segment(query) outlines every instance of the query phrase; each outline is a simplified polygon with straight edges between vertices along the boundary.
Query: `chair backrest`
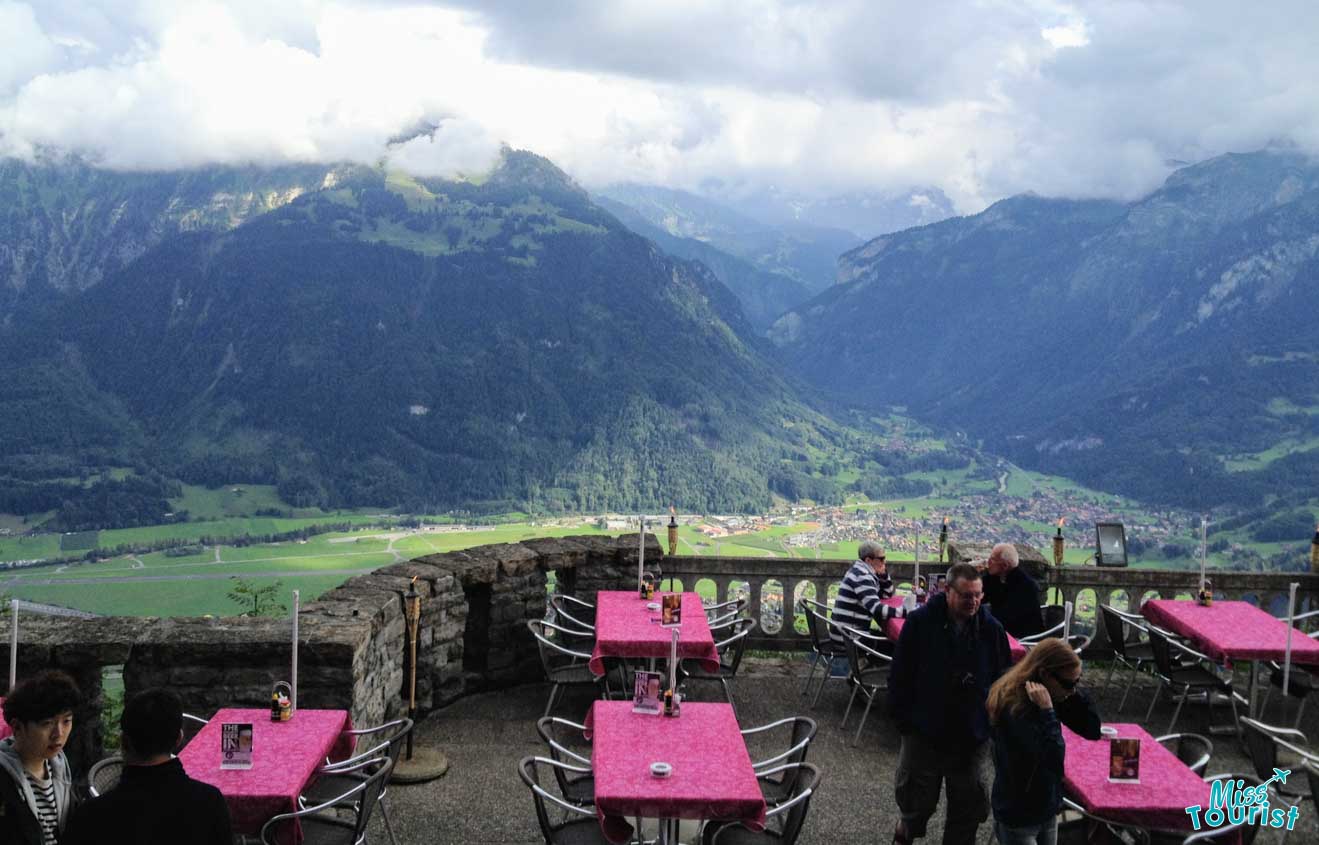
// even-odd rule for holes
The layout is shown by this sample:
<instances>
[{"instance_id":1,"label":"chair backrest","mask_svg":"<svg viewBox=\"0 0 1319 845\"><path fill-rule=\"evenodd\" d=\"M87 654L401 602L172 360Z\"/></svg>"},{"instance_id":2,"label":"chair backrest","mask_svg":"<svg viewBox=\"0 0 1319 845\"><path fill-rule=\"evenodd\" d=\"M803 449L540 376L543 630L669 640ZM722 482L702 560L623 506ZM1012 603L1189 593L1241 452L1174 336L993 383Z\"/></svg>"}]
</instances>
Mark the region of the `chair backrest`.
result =
<instances>
[{"instance_id":1,"label":"chair backrest","mask_svg":"<svg viewBox=\"0 0 1319 845\"><path fill-rule=\"evenodd\" d=\"M542 664L548 676L555 669L590 658L589 652L578 651L572 647L582 642L582 634L559 626L545 620L528 620L527 624L537 641ZM555 642L556 638L565 642Z\"/></svg>"},{"instance_id":2,"label":"chair backrest","mask_svg":"<svg viewBox=\"0 0 1319 845\"><path fill-rule=\"evenodd\" d=\"M594 631L595 617L594 609L561 593L555 593L550 596L550 605L554 610L556 620L561 619L568 624L562 626L566 628L576 628L584 634L590 634Z\"/></svg>"},{"instance_id":3,"label":"chair backrest","mask_svg":"<svg viewBox=\"0 0 1319 845\"><path fill-rule=\"evenodd\" d=\"M590 766L589 757L568 749L562 741L559 727L576 732L577 736L582 736L586 727L558 717L546 716L537 721L537 731L549 750L552 759L558 762L564 762L576 766ZM552 767L561 792L566 795L571 784L588 776L559 767ZM585 753L589 754L588 747Z\"/></svg>"},{"instance_id":4,"label":"chair backrest","mask_svg":"<svg viewBox=\"0 0 1319 845\"><path fill-rule=\"evenodd\" d=\"M112 756L99 761L91 767L88 773L88 786L90 794L94 797L103 795L119 783L124 764L122 756Z\"/></svg>"},{"instance_id":5,"label":"chair backrest","mask_svg":"<svg viewBox=\"0 0 1319 845\"><path fill-rule=\"evenodd\" d=\"M739 618L724 629L728 635L716 643L722 668L731 674L735 675L739 667L745 651L747 639L751 629L755 623L753 619L747 618Z\"/></svg>"},{"instance_id":6,"label":"chair backrest","mask_svg":"<svg viewBox=\"0 0 1319 845\"><path fill-rule=\"evenodd\" d=\"M871 644L878 639L866 633L851 628L842 630L848 659L849 671L854 682L860 683L863 668L875 668L875 663L891 664L892 658L874 648ZM868 660L872 662L870 667L863 667L863 663ZM864 640L871 640L870 644Z\"/></svg>"},{"instance_id":7,"label":"chair backrest","mask_svg":"<svg viewBox=\"0 0 1319 845\"><path fill-rule=\"evenodd\" d=\"M561 808L582 815L594 815L594 810L577 807L545 790L540 781L539 768L545 767L558 768L566 765L544 758L531 756L520 759L518 766L518 773L523 782L531 791L539 825L545 842L552 843L556 838L555 826L551 820L546 805L546 800L551 801Z\"/></svg>"},{"instance_id":8,"label":"chair backrest","mask_svg":"<svg viewBox=\"0 0 1319 845\"><path fill-rule=\"evenodd\" d=\"M1249 789L1259 787L1264 783L1264 779L1243 773L1220 773L1203 776L1203 780L1208 784L1217 781L1242 781L1242 789ZM1250 824L1240 828L1240 845L1251 845L1262 827L1257 824ZM1225 827L1231 829L1230 825Z\"/></svg>"},{"instance_id":9,"label":"chair backrest","mask_svg":"<svg viewBox=\"0 0 1319 845\"><path fill-rule=\"evenodd\" d=\"M821 653L825 643L830 639L828 620L815 609L816 603L804 597L798 600L798 606L806 618L808 633L813 649L816 653Z\"/></svg>"},{"instance_id":10,"label":"chair backrest","mask_svg":"<svg viewBox=\"0 0 1319 845\"><path fill-rule=\"evenodd\" d=\"M1193 733L1179 733L1157 737L1156 741L1168 748L1171 742L1171 749L1180 761L1184 763L1194 772L1198 775L1202 775L1210 762L1213 751L1213 745L1210 739L1202 735Z\"/></svg>"},{"instance_id":11,"label":"chair backrest","mask_svg":"<svg viewBox=\"0 0 1319 845\"><path fill-rule=\"evenodd\" d=\"M366 779L356 781L353 786L341 795L330 798L326 802L290 813L280 814L269 819L260 830L260 841L266 845L275 845L293 838L289 826L297 823L298 818L317 814L331 807L352 807L355 815L350 842L356 844L364 841L370 817L393 768L393 762L384 756L363 761L342 771L363 774Z\"/></svg>"},{"instance_id":12,"label":"chair backrest","mask_svg":"<svg viewBox=\"0 0 1319 845\"><path fill-rule=\"evenodd\" d=\"M354 827L354 843L365 839L369 819L387 783L394 766L394 761L386 758L378 766L365 782L358 805L357 818Z\"/></svg>"},{"instance_id":13,"label":"chair backrest","mask_svg":"<svg viewBox=\"0 0 1319 845\"><path fill-rule=\"evenodd\" d=\"M1041 611L1044 627L1046 630L1054 627L1064 622L1066 614L1066 609L1064 605L1041 605Z\"/></svg>"},{"instance_id":14,"label":"chair backrest","mask_svg":"<svg viewBox=\"0 0 1319 845\"><path fill-rule=\"evenodd\" d=\"M788 845L797 841L807 813L811 796L817 791L822 777L819 769L812 764L802 762L795 764L799 771L791 796L782 806L787 807L780 840ZM718 835L714 841L718 842Z\"/></svg>"},{"instance_id":15,"label":"chair backrest","mask_svg":"<svg viewBox=\"0 0 1319 845\"><path fill-rule=\"evenodd\" d=\"M1273 736L1265 730L1265 726L1252 719L1240 719L1243 738L1247 751L1256 774L1261 778L1273 777L1273 769L1278 759L1277 748Z\"/></svg>"},{"instance_id":16,"label":"chair backrest","mask_svg":"<svg viewBox=\"0 0 1319 845\"><path fill-rule=\"evenodd\" d=\"M1174 670L1172 658L1172 647L1168 639L1156 628L1151 627L1149 640L1157 671L1165 677L1170 677Z\"/></svg>"},{"instance_id":17,"label":"chair backrest","mask_svg":"<svg viewBox=\"0 0 1319 845\"><path fill-rule=\"evenodd\" d=\"M1122 619L1111 606L1100 604L1099 609L1107 637L1113 651L1118 655L1124 658L1126 657L1126 632L1125 625Z\"/></svg>"}]
</instances>

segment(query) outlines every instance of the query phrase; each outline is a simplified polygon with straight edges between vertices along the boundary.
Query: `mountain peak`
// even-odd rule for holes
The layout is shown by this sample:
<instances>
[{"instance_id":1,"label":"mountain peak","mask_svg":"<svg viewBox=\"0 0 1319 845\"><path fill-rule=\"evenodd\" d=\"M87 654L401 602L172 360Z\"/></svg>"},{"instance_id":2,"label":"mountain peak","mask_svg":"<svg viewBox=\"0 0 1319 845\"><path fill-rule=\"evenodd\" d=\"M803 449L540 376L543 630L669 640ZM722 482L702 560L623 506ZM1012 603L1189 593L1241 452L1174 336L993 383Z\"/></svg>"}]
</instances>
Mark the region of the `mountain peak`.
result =
<instances>
[{"instance_id":1,"label":"mountain peak","mask_svg":"<svg viewBox=\"0 0 1319 845\"><path fill-rule=\"evenodd\" d=\"M506 185L541 191L570 194L584 201L588 200L588 194L563 171L548 159L526 150L516 150L506 145L502 148L499 162L489 177L488 183L499 186Z\"/></svg>"}]
</instances>

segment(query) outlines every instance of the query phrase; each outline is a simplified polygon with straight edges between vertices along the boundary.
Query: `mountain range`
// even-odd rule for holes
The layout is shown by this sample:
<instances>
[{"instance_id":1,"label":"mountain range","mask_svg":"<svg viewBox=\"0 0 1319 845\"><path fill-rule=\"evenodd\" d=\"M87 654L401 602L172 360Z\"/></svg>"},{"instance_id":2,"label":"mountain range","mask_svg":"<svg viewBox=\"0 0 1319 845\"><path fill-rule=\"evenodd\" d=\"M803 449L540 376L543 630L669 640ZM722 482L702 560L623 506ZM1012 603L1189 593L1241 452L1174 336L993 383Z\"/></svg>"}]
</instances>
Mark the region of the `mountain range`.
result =
<instances>
[{"instance_id":1,"label":"mountain range","mask_svg":"<svg viewBox=\"0 0 1319 845\"><path fill-rule=\"evenodd\" d=\"M0 436L0 471L14 497L46 505L72 493L66 477L86 476L88 467L134 466L139 474L211 485L236 481L275 483L292 505L408 505L417 509L542 507L583 511L668 505L725 512L768 508L772 487L799 490L792 467L842 436L842 429L807 406L767 357L768 344L748 323L736 299L704 265L671 257L622 225L546 159L507 149L495 171L477 180L416 179L377 168L354 166L142 175L106 173L75 164L7 164L0 174L6 205L5 310L0 339L0 402L7 411Z\"/></svg>"},{"instance_id":2,"label":"mountain range","mask_svg":"<svg viewBox=\"0 0 1319 845\"><path fill-rule=\"evenodd\" d=\"M966 432L988 449L1031 467L1146 499L1200 507L1253 503L1279 494L1307 496L1319 465L1319 190L1319 165L1294 151L1226 155L1175 171L1159 189L1133 203L1013 196L975 214L879 237L840 256L838 284L779 318L769 333L785 361L803 379L837 398L870 407L901 406L916 417Z\"/></svg>"}]
</instances>

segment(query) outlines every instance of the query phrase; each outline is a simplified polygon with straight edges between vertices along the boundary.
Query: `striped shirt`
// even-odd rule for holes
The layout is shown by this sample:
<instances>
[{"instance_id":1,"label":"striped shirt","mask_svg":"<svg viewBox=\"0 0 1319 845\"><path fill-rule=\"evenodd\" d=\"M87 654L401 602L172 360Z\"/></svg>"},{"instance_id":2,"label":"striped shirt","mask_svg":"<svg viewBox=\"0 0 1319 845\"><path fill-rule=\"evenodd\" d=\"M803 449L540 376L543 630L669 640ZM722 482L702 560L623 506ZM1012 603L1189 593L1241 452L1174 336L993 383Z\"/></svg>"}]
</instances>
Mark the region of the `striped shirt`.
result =
<instances>
[{"instance_id":1,"label":"striped shirt","mask_svg":"<svg viewBox=\"0 0 1319 845\"><path fill-rule=\"evenodd\" d=\"M29 772L25 772L27 779L35 798L35 812L42 834L43 845L58 845L58 807L56 801L55 786L48 762L45 762L45 779L38 779Z\"/></svg>"},{"instance_id":2,"label":"striped shirt","mask_svg":"<svg viewBox=\"0 0 1319 845\"><path fill-rule=\"evenodd\" d=\"M877 575L869 564L859 560L854 562L842 581L832 612L832 621L862 630L868 630L872 620L882 623L890 618L905 616L905 610L884 605L881 600L893 596L895 591L891 580L886 576ZM841 632L831 627L830 632L833 639L839 642L843 639Z\"/></svg>"}]
</instances>

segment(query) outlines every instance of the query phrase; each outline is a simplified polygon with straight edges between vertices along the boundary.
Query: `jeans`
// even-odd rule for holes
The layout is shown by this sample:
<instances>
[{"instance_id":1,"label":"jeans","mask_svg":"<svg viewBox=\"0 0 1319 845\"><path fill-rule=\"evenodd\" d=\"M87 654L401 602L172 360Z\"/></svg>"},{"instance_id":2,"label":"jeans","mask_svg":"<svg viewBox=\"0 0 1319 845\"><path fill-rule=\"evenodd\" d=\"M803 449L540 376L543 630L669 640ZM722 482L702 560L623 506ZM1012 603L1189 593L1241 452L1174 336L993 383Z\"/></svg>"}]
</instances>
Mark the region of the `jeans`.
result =
<instances>
[{"instance_id":1,"label":"jeans","mask_svg":"<svg viewBox=\"0 0 1319 845\"><path fill-rule=\"evenodd\" d=\"M1055 845L1057 838L1057 820L1056 816L1041 824L1033 826L1019 827L1009 827L996 820L994 824L994 830L997 841L1002 845Z\"/></svg>"},{"instance_id":2,"label":"jeans","mask_svg":"<svg viewBox=\"0 0 1319 845\"><path fill-rule=\"evenodd\" d=\"M903 735L895 779L895 797L902 818L912 838L924 838L928 821L938 806L941 786L946 794L948 811L946 816L943 840L944 845L974 845L979 824L989 818L988 763L990 744L987 740L972 751L969 757L938 749L918 734Z\"/></svg>"}]
</instances>

